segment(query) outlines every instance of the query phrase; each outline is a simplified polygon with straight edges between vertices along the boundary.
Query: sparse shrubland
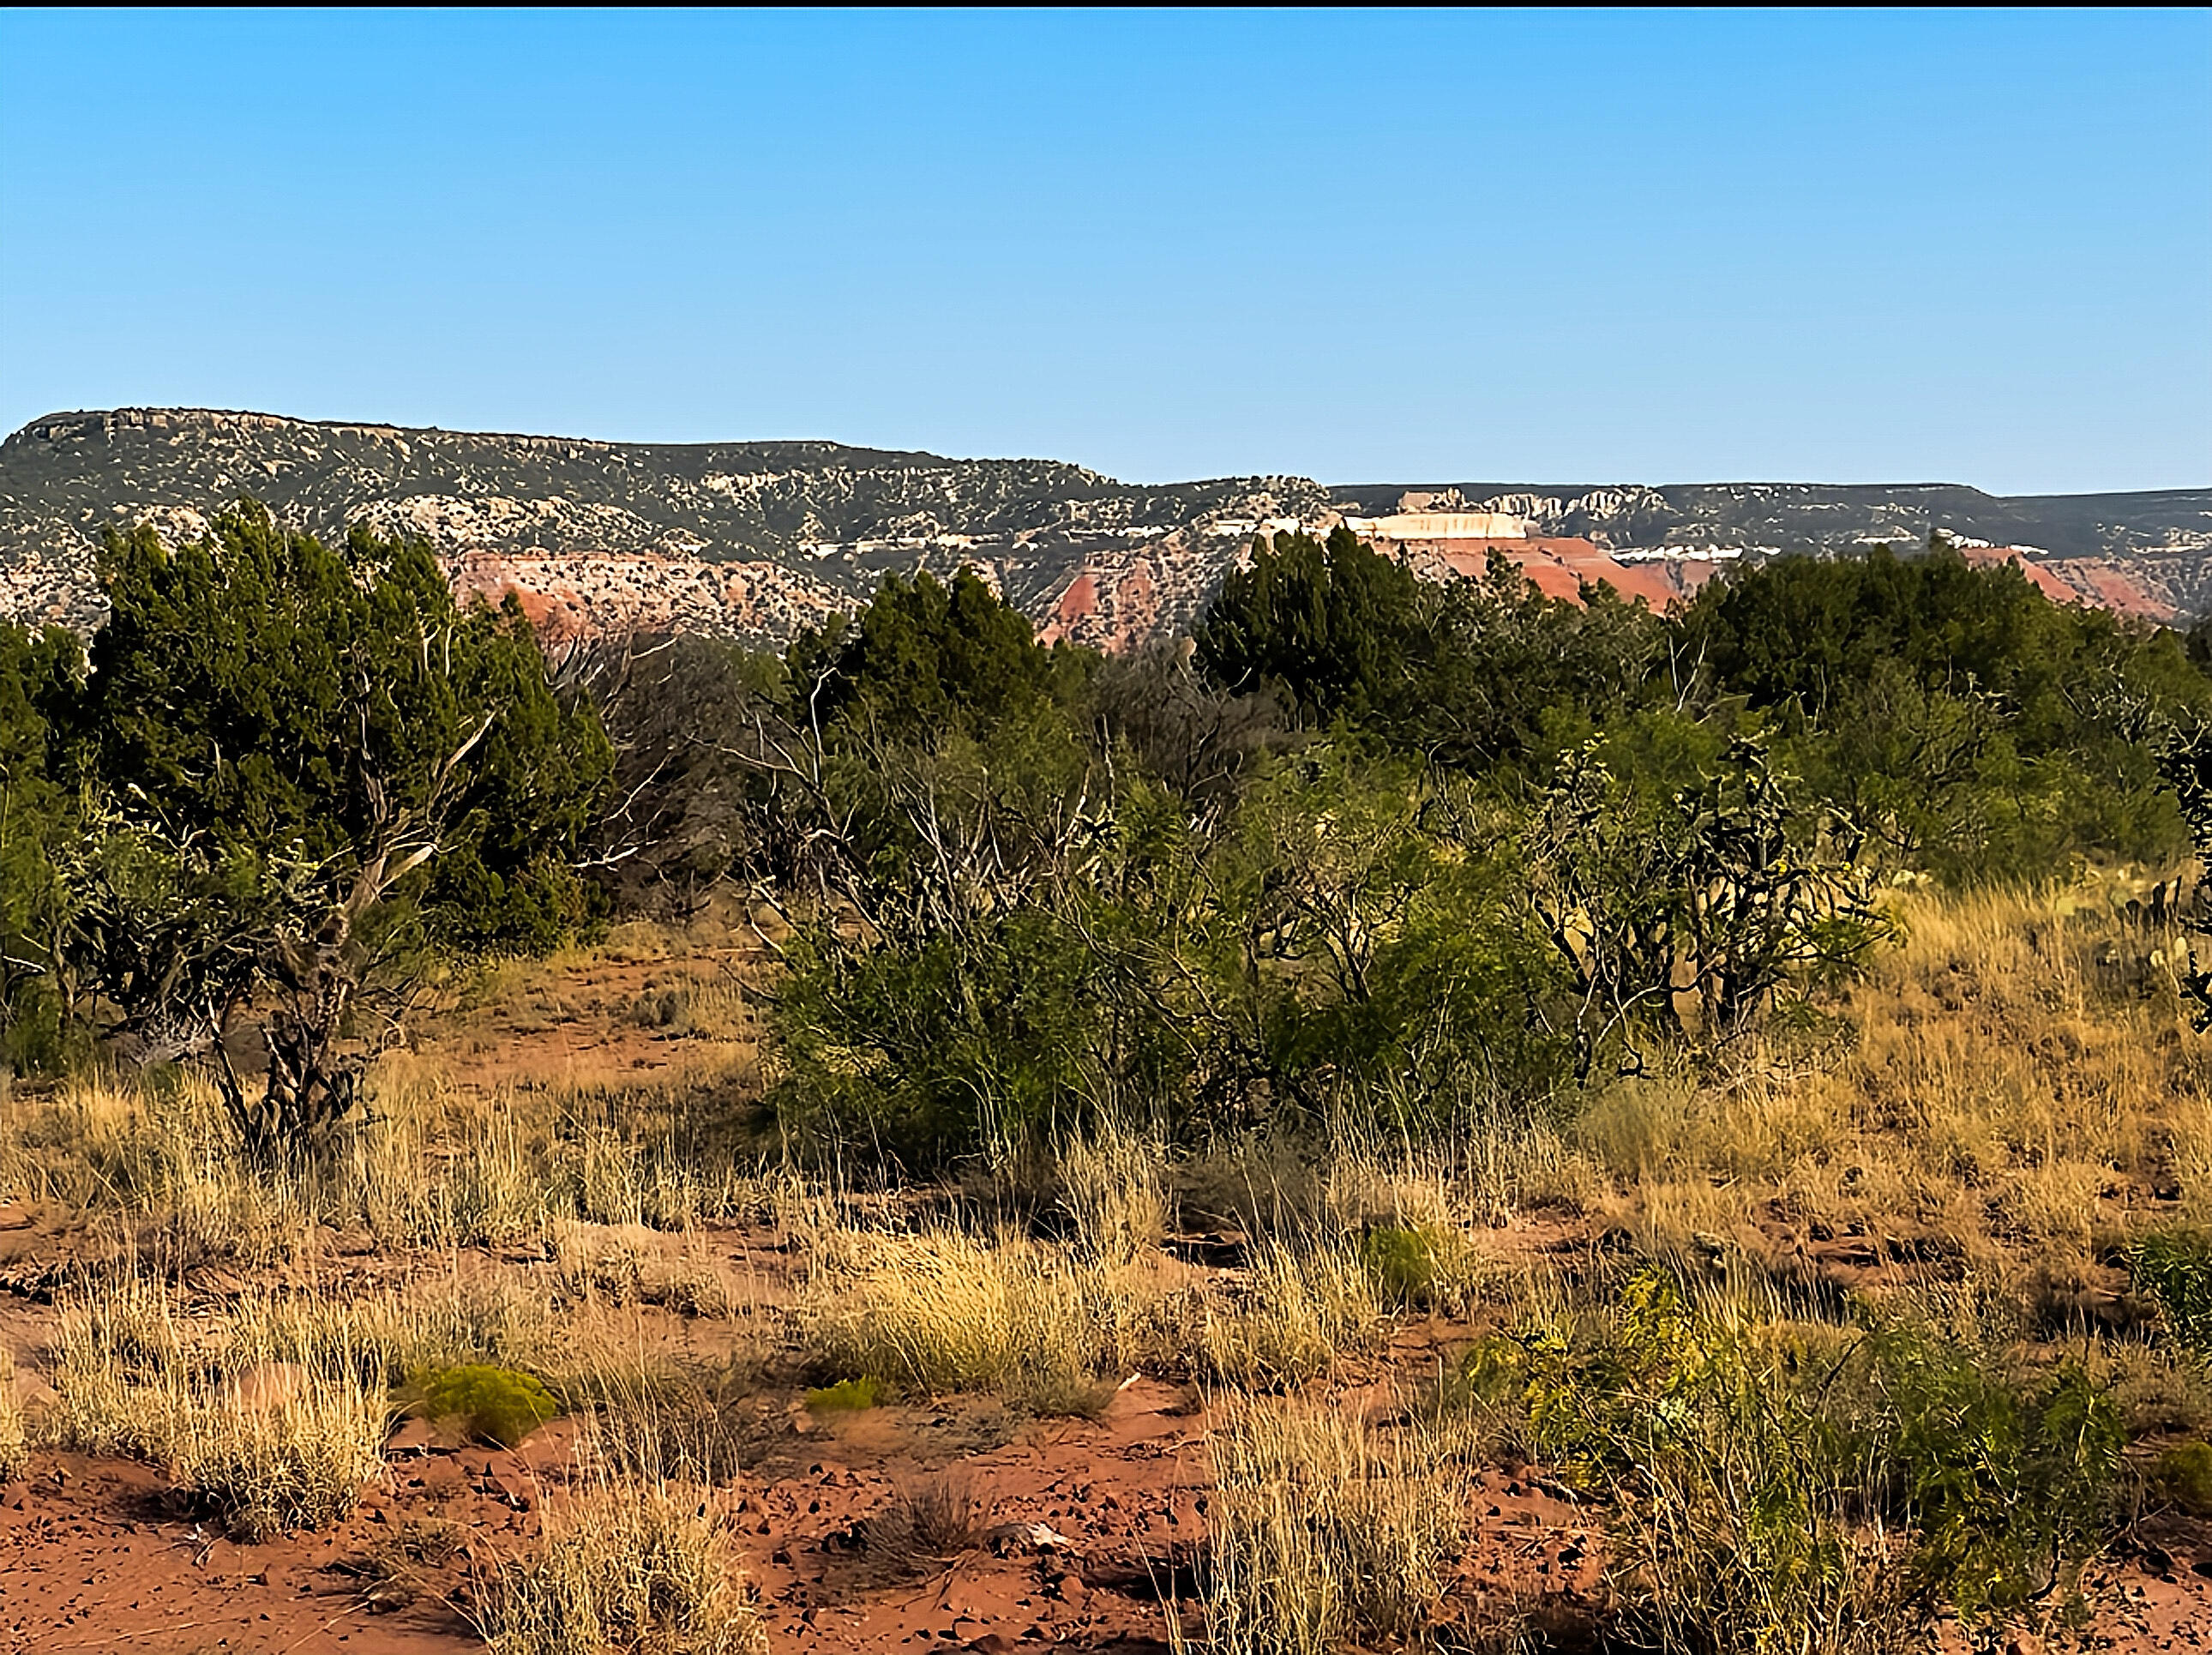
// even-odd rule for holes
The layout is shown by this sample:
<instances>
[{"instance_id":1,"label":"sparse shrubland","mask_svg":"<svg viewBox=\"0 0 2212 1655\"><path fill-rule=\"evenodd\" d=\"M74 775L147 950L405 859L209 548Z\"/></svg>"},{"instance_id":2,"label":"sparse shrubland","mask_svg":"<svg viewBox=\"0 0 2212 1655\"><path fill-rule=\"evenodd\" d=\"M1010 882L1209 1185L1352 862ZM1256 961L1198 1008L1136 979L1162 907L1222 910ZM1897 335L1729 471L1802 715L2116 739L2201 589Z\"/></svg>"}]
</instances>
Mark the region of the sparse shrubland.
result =
<instances>
[{"instance_id":1,"label":"sparse shrubland","mask_svg":"<svg viewBox=\"0 0 2212 1655\"><path fill-rule=\"evenodd\" d=\"M29 1357L52 1392L22 1409L0 1368L0 1477L45 1445L145 1459L241 1536L333 1524L386 1474L386 1430L405 1413L477 1445L567 1444L537 1534L477 1557L472 1614L502 1651L756 1650L768 1634L739 1552L770 1530L739 1491L769 1447L1003 1417L1005 1433L1105 1431L1135 1379L1172 1388L1208 1504L1173 1562L1223 1655L1474 1645L1486 1489L1539 1489L1592 1531L1588 1586L1557 1595L1606 1647L1875 1655L2094 1621L2121 1538L2212 1511L2212 1058L2188 848L2212 855L2207 678L2172 636L2048 603L2017 574L1944 553L1748 569L1663 618L1600 592L1565 605L1499 565L1481 581L1426 587L1346 535L1262 542L1180 651L1113 661L1044 645L972 575L905 579L775 660L697 643L584 658L556 684L515 614L447 614L415 550L365 540L332 555L246 516L189 557L118 545L123 633L95 641L91 678L65 641L12 633L0 657L0 765L38 831L0 841L0 984L16 1083L0 1100L0 1196L36 1207L77 1250ZM365 746L330 734L360 709L239 636L254 683L301 700L327 774L265 775L266 731L216 762L212 726L127 718L116 686L213 671L162 629L274 569L322 605L434 617L471 639L467 671L411 666ZM837 1532L913 1569L979 1545L993 1491L939 1465ZM236 625L294 638L306 622L274 599ZM155 981L172 966L222 991L183 1009ZM1049 1524L1015 1524L993 1547L1063 1547ZM294 1001L343 978L342 1005L318 1025ZM240 1068L263 1024L276 1031L261 1080Z\"/></svg>"}]
</instances>

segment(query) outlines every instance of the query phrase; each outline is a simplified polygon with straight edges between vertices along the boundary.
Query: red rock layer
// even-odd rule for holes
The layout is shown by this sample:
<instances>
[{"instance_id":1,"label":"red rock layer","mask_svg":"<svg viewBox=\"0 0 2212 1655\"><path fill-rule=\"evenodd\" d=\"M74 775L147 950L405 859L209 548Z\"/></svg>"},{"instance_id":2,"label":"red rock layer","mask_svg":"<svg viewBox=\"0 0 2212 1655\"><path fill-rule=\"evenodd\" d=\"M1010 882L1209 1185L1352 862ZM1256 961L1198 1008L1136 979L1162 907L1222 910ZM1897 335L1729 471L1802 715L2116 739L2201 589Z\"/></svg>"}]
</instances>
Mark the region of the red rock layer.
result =
<instances>
[{"instance_id":1,"label":"red rock layer","mask_svg":"<svg viewBox=\"0 0 2212 1655\"><path fill-rule=\"evenodd\" d=\"M689 631L719 636L786 636L799 623L817 622L845 605L834 590L779 563L766 561L718 563L675 559L648 554L567 554L533 556L465 552L443 560L456 592L463 599L480 595L495 605L514 593L544 642L552 646L584 637L638 631Z\"/></svg>"},{"instance_id":2,"label":"red rock layer","mask_svg":"<svg viewBox=\"0 0 2212 1655\"><path fill-rule=\"evenodd\" d=\"M1991 545L1959 548L1968 563L1987 567L2008 563L2021 569L2027 578L2055 601L2087 605L2163 624L2172 624L2181 614L2175 604L2152 590L2118 559L2088 557L2032 558L2020 547Z\"/></svg>"},{"instance_id":3,"label":"red rock layer","mask_svg":"<svg viewBox=\"0 0 2212 1655\"><path fill-rule=\"evenodd\" d=\"M1697 590L1716 573L1717 564L1711 560L1673 557L1623 563L1585 538L1533 538L1462 539L1382 544L1427 579L1484 575L1493 551L1512 561L1546 595L1579 603L1583 585L1609 584L1625 599L1644 599L1656 611Z\"/></svg>"}]
</instances>

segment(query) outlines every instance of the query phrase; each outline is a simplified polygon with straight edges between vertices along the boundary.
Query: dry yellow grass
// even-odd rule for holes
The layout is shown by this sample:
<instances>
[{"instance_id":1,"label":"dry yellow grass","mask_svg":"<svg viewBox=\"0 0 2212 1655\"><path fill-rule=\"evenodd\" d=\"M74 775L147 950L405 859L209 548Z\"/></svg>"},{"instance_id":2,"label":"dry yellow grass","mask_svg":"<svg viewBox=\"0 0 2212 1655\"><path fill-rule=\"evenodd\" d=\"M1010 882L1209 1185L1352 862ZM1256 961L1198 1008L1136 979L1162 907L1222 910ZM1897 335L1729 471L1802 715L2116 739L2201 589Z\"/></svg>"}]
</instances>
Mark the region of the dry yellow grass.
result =
<instances>
[{"instance_id":1,"label":"dry yellow grass","mask_svg":"<svg viewBox=\"0 0 2212 1655\"><path fill-rule=\"evenodd\" d=\"M349 1513L363 1488L384 1475L381 1451L391 1415L380 1364L349 1339L343 1319L332 1316L313 1336L298 1337L297 1320L315 1311L291 1311L293 1338L283 1338L266 1311L218 1319L183 1317L161 1284L133 1271L75 1295L63 1305L54 1342L54 1402L46 1426L59 1445L88 1452L126 1455L166 1464L174 1487L214 1507L245 1538L258 1540L292 1528L322 1526Z\"/></svg>"},{"instance_id":2,"label":"dry yellow grass","mask_svg":"<svg viewBox=\"0 0 2212 1655\"><path fill-rule=\"evenodd\" d=\"M168 1424L168 1463L173 1484L216 1507L241 1538L257 1542L294 1529L319 1529L349 1515L362 1489L386 1475L381 1451L392 1412L382 1386L370 1386L353 1374L302 1372L273 1378L283 1393L267 1398L241 1396L236 1387L212 1395L186 1389Z\"/></svg>"},{"instance_id":3,"label":"dry yellow grass","mask_svg":"<svg viewBox=\"0 0 2212 1655\"><path fill-rule=\"evenodd\" d=\"M59 1445L90 1453L158 1458L167 1452L174 1413L183 1402L175 1377L185 1366L187 1330L160 1284L133 1270L98 1287L62 1298L52 1348L55 1398L46 1423Z\"/></svg>"},{"instance_id":4,"label":"dry yellow grass","mask_svg":"<svg viewBox=\"0 0 2212 1655\"><path fill-rule=\"evenodd\" d=\"M696 1485L602 1480L581 1497L550 1509L536 1555L495 1568L483 1582L477 1627L495 1655L602 1655L610 1648L656 1652L656 1655L764 1655L768 1639L720 1515Z\"/></svg>"},{"instance_id":5,"label":"dry yellow grass","mask_svg":"<svg viewBox=\"0 0 2212 1655\"><path fill-rule=\"evenodd\" d=\"M761 1302L760 1282L725 1265L708 1234L693 1228L673 1232L635 1224L605 1225L559 1219L549 1225L545 1238L562 1297L576 1305L657 1305L694 1317L721 1318L755 1312Z\"/></svg>"},{"instance_id":6,"label":"dry yellow grass","mask_svg":"<svg viewBox=\"0 0 2212 1655\"><path fill-rule=\"evenodd\" d=\"M1016 1238L982 1239L952 1229L911 1237L847 1232L821 1254L795 1313L799 1329L816 1366L831 1377L869 1377L917 1393L997 1390L1041 1411L1081 1411L1096 1399L1103 1374L1129 1355L1118 1337L1125 1330L1113 1279L1097 1266Z\"/></svg>"},{"instance_id":7,"label":"dry yellow grass","mask_svg":"<svg viewBox=\"0 0 2212 1655\"><path fill-rule=\"evenodd\" d=\"M0 1348L0 1484L21 1476L28 1460L28 1436L24 1412L16 1388L16 1378L13 1360L4 1348Z\"/></svg>"},{"instance_id":8,"label":"dry yellow grass","mask_svg":"<svg viewBox=\"0 0 2212 1655\"><path fill-rule=\"evenodd\" d=\"M531 1238L568 1220L684 1230L708 1218L768 1210L773 1199L760 1177L726 1157L702 1156L676 1136L685 1087L665 1080L643 1093L617 1095L602 1085L464 1093L441 1083L434 1071L403 1054L374 1073L369 1114L328 1164L307 1169L257 1168L244 1161L212 1089L190 1074L126 1080L74 1077L40 1094L18 1090L0 1099L0 1186L64 1211L138 1220L142 1244L173 1270L217 1262L264 1268L310 1262L331 1232L362 1233L386 1250L443 1250Z\"/></svg>"},{"instance_id":9,"label":"dry yellow grass","mask_svg":"<svg viewBox=\"0 0 2212 1655\"><path fill-rule=\"evenodd\" d=\"M1063 1248L1006 1233L988 1238L951 1227L900 1236L832 1226L816 1229L813 1270L795 1310L795 1322L815 1367L829 1377L875 1378L917 1393L993 1390L1040 1412L1084 1412L1098 1403L1115 1379L1138 1370L1187 1374L1253 1389L1297 1384L1327 1371L1346 1353L1378 1349L1390 1322L1373 1275L1347 1237L1259 1244L1248 1269L1206 1281L1173 1268L1158 1254L1109 1267L1089 1244Z\"/></svg>"},{"instance_id":10,"label":"dry yellow grass","mask_svg":"<svg viewBox=\"0 0 2212 1655\"><path fill-rule=\"evenodd\" d=\"M384 1250L446 1249L517 1241L564 1219L682 1230L710 1218L766 1210L765 1186L717 1140L723 1094L757 1083L755 1016L744 989L726 971L727 937L635 922L619 927L601 947L485 968L453 987L444 1016L466 1006L453 1042L385 1053L370 1072L365 1110L328 1162L304 1170L247 1166L211 1085L190 1068L134 1076L92 1072L47 1086L0 1088L0 1188L66 1213L128 1219L139 1246L173 1271L217 1262L260 1269L312 1263L331 1233L366 1236ZM491 1019L515 1022L541 1003L557 1022L583 1018L605 1044L604 1060L556 1064L550 1078L495 1062L528 1049L507 1037L476 1052L467 1044ZM636 1007L624 1000L640 961L662 961L681 1011L681 1041L641 1082L629 1068L641 1029ZM577 984L599 983L593 1001Z\"/></svg>"},{"instance_id":11,"label":"dry yellow grass","mask_svg":"<svg viewBox=\"0 0 2212 1655\"><path fill-rule=\"evenodd\" d=\"M1398 1644L1421 1631L1446 1594L1446 1567L1466 1534L1473 1468L1462 1439L1446 1429L1416 1424L1385 1432L1338 1408L1292 1402L1246 1406L1209 1439L1214 1486L1210 1500L1209 1646L1224 1655L1332 1655L1352 1645Z\"/></svg>"},{"instance_id":12,"label":"dry yellow grass","mask_svg":"<svg viewBox=\"0 0 2212 1655\"><path fill-rule=\"evenodd\" d=\"M1882 1236L1942 1236L1957 1243L1971 1269L2002 1276L2026 1257L2081 1263L2106 1229L2142 1220L2152 1188L2178 1176L2185 1205L2212 1213L2212 1056L2186 1026L2170 964L2152 939L2123 929L2094 887L1899 898L1906 938L1834 1006L1839 1040L1811 1052L1776 1042L1738 1054L1726 1075L1700 1079L1684 1068L1606 1088L1566 1133L1566 1147L1589 1168L1590 1207L1663 1253L1688 1254L1699 1234L1735 1238L1760 1220Z\"/></svg>"},{"instance_id":13,"label":"dry yellow grass","mask_svg":"<svg viewBox=\"0 0 2212 1655\"><path fill-rule=\"evenodd\" d=\"M1165 1147L1157 1137L1109 1119L1090 1136L1069 1144L1060 1157L1063 1204L1069 1216L1074 1245L1092 1262L1109 1269L1124 1268L1156 1251L1170 1226Z\"/></svg>"},{"instance_id":14,"label":"dry yellow grass","mask_svg":"<svg viewBox=\"0 0 2212 1655\"><path fill-rule=\"evenodd\" d=\"M1201 1301L1185 1358L1197 1372L1216 1380L1252 1388L1295 1385L1328 1372L1342 1354L1377 1349L1388 1328L1388 1316L1373 1275L1348 1240L1336 1235L1300 1247L1273 1240L1259 1246L1247 1275L1231 1298L1208 1293Z\"/></svg>"}]
</instances>

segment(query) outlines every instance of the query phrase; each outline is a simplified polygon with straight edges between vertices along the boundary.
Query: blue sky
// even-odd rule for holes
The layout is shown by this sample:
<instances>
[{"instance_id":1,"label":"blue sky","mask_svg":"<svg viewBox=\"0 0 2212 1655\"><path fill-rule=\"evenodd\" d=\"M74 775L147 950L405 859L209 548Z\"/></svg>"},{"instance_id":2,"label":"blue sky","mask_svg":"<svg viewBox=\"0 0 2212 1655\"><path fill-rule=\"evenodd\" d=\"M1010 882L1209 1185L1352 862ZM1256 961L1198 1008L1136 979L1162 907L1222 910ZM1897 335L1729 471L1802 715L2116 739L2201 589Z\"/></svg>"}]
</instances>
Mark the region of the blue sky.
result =
<instances>
[{"instance_id":1,"label":"blue sky","mask_svg":"<svg viewBox=\"0 0 2212 1655\"><path fill-rule=\"evenodd\" d=\"M0 14L0 428L60 408L186 403L328 417L668 441L805 435L962 454L1046 454L1138 480L1277 471L1352 480L1955 480L2013 493L2212 483L2212 12L1851 13Z\"/></svg>"}]
</instances>

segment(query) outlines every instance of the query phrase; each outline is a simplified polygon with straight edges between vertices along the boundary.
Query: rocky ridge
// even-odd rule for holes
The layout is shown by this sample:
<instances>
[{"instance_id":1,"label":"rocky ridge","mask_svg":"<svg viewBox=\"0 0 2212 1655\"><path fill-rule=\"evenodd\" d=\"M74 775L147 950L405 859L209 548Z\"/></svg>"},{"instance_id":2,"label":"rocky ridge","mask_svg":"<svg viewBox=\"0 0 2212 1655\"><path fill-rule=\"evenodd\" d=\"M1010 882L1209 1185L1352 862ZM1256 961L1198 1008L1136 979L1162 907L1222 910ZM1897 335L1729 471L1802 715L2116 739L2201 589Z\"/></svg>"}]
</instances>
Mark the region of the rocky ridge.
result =
<instances>
[{"instance_id":1,"label":"rocky ridge","mask_svg":"<svg viewBox=\"0 0 2212 1655\"><path fill-rule=\"evenodd\" d=\"M1244 477L1157 485L1125 484L1076 465L1036 459L963 459L818 441L643 444L296 420L261 414L173 408L55 414L30 423L0 444L0 611L88 629L100 611L94 564L104 531L149 520L171 538L197 536L216 511L251 496L289 522L336 538L354 523L428 537L463 591L518 593L550 636L678 628L769 643L860 599L886 571L972 566L1054 636L1120 648L1188 624L1258 532L1360 520L1428 574L1476 568L1494 545L1565 593L1599 577L1662 603L1731 558L1789 552L1850 553L1878 541L1919 545L1938 529L1986 556L2018 556L2052 590L2161 618L2212 609L2212 491L2002 499L1953 485L1706 484L1561 487L1476 484L1325 485L1300 477ZM1519 525L1517 535L1468 541L1422 528L1456 512Z\"/></svg>"}]
</instances>

